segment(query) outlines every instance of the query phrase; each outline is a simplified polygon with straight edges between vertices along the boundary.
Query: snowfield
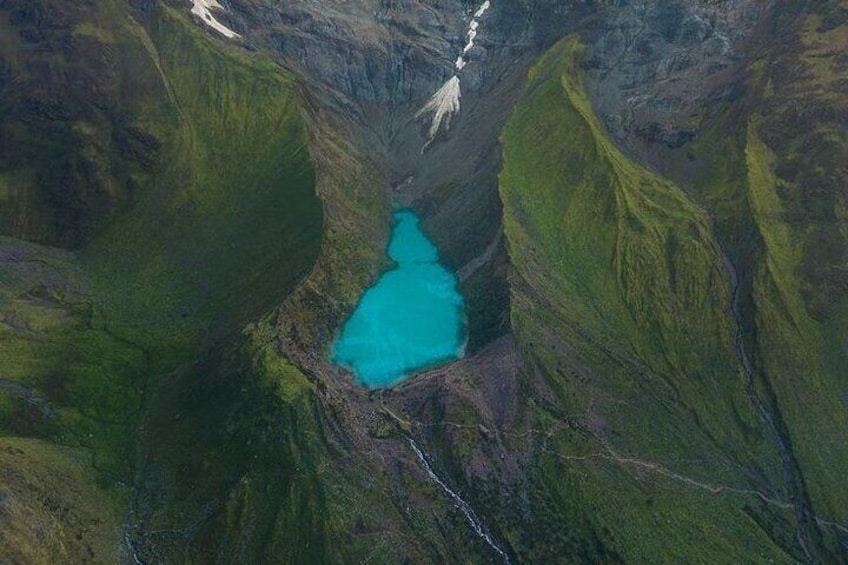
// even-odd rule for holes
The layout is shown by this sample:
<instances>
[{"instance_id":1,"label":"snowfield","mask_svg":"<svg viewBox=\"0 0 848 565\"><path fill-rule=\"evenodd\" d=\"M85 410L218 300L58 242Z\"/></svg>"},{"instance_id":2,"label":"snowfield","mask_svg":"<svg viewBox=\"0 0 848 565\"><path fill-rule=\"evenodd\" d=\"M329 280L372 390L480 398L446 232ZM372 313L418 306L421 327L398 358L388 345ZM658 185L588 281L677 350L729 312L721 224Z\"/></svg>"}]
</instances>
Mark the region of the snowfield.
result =
<instances>
[{"instance_id":1,"label":"snowfield","mask_svg":"<svg viewBox=\"0 0 848 565\"><path fill-rule=\"evenodd\" d=\"M212 16L211 9L218 9L223 10L223 7L215 0L193 0L193 6L191 12L197 16L208 26L214 29L229 39L237 38L241 36L222 24Z\"/></svg>"}]
</instances>

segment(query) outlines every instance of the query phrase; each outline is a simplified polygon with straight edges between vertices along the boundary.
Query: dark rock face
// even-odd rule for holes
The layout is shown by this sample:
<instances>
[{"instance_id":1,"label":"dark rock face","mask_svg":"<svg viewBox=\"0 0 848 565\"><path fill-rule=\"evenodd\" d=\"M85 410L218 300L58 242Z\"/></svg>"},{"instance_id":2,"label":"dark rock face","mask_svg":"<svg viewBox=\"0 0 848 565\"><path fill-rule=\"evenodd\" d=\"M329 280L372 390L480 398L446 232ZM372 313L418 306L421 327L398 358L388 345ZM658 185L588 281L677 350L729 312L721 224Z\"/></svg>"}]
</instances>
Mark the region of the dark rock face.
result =
<instances>
[{"instance_id":1,"label":"dark rock face","mask_svg":"<svg viewBox=\"0 0 848 565\"><path fill-rule=\"evenodd\" d=\"M771 9L772 3L749 0L702 0L694 2L635 2L605 10L603 23L590 34L591 54L587 63L592 98L598 113L616 139L630 147L657 143L670 147L679 147L696 136L700 125L711 112L737 94L735 68L745 57L745 52L754 33Z\"/></svg>"},{"instance_id":2,"label":"dark rock face","mask_svg":"<svg viewBox=\"0 0 848 565\"><path fill-rule=\"evenodd\" d=\"M467 68L462 74L463 94L479 93L482 99L512 66L522 71L521 56L538 52L568 34L578 30L592 51L586 63L593 81L593 101L612 132L621 140L634 138L676 146L693 137L698 127L689 125L720 97L731 96L732 68L742 57L754 32L773 4L748 0L701 0L694 2L526 2L510 0L495 3L484 17ZM416 109L454 72L452 63L464 43L464 33L476 3L455 1L436 4L413 2L363 2L335 5L314 1L255 5L240 1L232 1L230 16L238 20L238 29L244 29L249 41L269 46L312 87L317 87L345 112L350 112L391 138L399 133Z\"/></svg>"},{"instance_id":3,"label":"dark rock face","mask_svg":"<svg viewBox=\"0 0 848 565\"><path fill-rule=\"evenodd\" d=\"M459 4L438 11L427 5L414 2L366 2L331 5L317 1L266 4L255 7L243 2L232 2L232 13L242 19L249 38L269 46L312 87L322 89L344 110L363 116L371 104L396 104L410 99L416 90L426 91L439 78L434 76L433 59L450 52L450 40L458 43L463 32L461 10Z\"/></svg>"}]
</instances>

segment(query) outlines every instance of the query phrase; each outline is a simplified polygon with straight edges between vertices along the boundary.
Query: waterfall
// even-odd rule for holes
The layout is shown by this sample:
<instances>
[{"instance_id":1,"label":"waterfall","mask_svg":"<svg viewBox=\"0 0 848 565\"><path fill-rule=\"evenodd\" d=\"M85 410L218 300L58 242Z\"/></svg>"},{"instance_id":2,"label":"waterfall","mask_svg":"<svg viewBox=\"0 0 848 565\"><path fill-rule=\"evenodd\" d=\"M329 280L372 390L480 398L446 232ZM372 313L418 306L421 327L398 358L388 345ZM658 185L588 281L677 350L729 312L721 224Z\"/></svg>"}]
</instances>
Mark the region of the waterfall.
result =
<instances>
[{"instance_id":1,"label":"waterfall","mask_svg":"<svg viewBox=\"0 0 848 565\"><path fill-rule=\"evenodd\" d=\"M439 477L434 471L422 451L417 445L412 438L407 437L408 441L411 448L419 459L431 480L436 483L451 500L456 508L462 512L476 534L482 539L500 556L505 564L509 565L511 562L506 552L499 547L491 537L482 523L468 503L457 494L443 481Z\"/></svg>"}]
</instances>

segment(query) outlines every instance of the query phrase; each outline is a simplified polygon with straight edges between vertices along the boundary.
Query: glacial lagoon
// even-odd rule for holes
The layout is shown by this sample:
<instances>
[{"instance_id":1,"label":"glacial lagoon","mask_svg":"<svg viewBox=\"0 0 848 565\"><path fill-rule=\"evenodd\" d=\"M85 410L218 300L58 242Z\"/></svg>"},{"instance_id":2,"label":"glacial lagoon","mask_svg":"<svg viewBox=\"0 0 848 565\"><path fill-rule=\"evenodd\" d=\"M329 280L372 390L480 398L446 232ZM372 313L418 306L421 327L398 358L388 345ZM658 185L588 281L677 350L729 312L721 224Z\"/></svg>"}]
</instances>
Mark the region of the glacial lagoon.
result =
<instances>
[{"instance_id":1,"label":"glacial lagoon","mask_svg":"<svg viewBox=\"0 0 848 565\"><path fill-rule=\"evenodd\" d=\"M465 338L464 301L459 292L457 277L439 263L438 250L420 229L418 216L413 211L403 210L394 213L394 225L387 255L395 264L394 268L386 272L364 294L333 347L332 362L350 368L360 383L371 388L385 387L400 381L411 372L462 356Z\"/></svg>"}]
</instances>

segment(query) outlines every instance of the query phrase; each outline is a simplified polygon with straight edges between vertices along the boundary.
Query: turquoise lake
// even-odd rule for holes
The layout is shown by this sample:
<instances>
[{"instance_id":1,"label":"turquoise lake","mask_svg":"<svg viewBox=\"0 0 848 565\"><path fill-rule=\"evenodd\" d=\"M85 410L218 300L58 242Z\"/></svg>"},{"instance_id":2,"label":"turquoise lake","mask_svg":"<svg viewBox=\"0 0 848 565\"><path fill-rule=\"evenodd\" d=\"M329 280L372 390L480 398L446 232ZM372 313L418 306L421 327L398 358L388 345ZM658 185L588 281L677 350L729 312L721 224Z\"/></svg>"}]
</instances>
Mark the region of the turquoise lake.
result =
<instances>
[{"instance_id":1,"label":"turquoise lake","mask_svg":"<svg viewBox=\"0 0 848 565\"><path fill-rule=\"evenodd\" d=\"M394 384L413 371L462 356L465 341L464 302L458 290L457 277L439 263L438 250L420 229L418 216L409 210L393 213L395 222L387 254L397 266L385 273L364 294L333 347L332 361L353 371L359 381L367 387L377 388Z\"/></svg>"}]
</instances>

